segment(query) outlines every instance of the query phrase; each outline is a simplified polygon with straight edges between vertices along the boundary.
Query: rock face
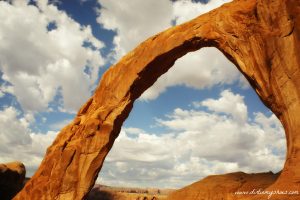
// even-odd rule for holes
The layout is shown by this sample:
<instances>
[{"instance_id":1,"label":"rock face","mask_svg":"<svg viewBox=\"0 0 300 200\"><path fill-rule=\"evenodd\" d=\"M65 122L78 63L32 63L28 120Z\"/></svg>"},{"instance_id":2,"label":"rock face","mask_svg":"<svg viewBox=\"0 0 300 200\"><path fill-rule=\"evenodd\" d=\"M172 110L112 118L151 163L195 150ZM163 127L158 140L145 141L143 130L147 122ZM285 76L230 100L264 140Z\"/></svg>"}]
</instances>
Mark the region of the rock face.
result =
<instances>
[{"instance_id":1,"label":"rock face","mask_svg":"<svg viewBox=\"0 0 300 200\"><path fill-rule=\"evenodd\" d=\"M275 182L279 174L273 174L272 172L266 173L250 174L246 174L242 172L233 173L222 175L217 175L209 176L198 182L192 184L186 187L181 189L174 192L169 195L167 200L174 200L191 199L195 200L199 199L210 200L224 200L245 199L245 197L250 197L260 189L261 191L265 189ZM251 193L253 190L253 194L244 194L243 192L247 192ZM264 199L269 199L267 198L261 198Z\"/></svg>"},{"instance_id":2,"label":"rock face","mask_svg":"<svg viewBox=\"0 0 300 200\"><path fill-rule=\"evenodd\" d=\"M25 176L26 172L25 167L22 163L18 162L10 162L12 163L0 164L0 196L1 200L11 200L22 188L24 184Z\"/></svg>"},{"instance_id":3,"label":"rock face","mask_svg":"<svg viewBox=\"0 0 300 200\"><path fill-rule=\"evenodd\" d=\"M267 188L272 189L295 189L300 190L300 114L300 46L299 42L300 36L300 0L236 0L210 12L181 25L173 27L146 40L124 57L104 74L95 93L79 111L73 122L63 128L53 143L48 149L45 157L36 173L19 194L14 198L21 200L61 199L65 200L74 199L83 199L92 187L101 168L105 158L118 134L122 125L132 108L134 101L164 73L173 65L176 60L189 52L197 50L203 47L217 47L228 59L233 62L250 83L261 99L276 115L284 125L287 141L287 153L284 168L276 182Z\"/></svg>"}]
</instances>

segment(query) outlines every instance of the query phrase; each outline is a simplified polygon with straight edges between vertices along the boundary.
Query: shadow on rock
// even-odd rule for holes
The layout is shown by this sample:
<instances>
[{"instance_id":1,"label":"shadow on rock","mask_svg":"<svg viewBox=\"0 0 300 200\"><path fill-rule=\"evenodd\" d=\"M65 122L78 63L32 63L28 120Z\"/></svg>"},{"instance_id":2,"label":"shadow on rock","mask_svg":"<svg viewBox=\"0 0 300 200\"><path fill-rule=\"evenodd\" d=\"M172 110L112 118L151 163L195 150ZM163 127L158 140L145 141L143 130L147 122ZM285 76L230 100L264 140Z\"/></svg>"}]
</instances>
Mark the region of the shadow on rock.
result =
<instances>
[{"instance_id":1,"label":"shadow on rock","mask_svg":"<svg viewBox=\"0 0 300 200\"><path fill-rule=\"evenodd\" d=\"M101 200L99 199L104 200L114 200L114 195L108 191L100 191L99 189L95 188L93 188L88 195L86 200Z\"/></svg>"},{"instance_id":2,"label":"shadow on rock","mask_svg":"<svg viewBox=\"0 0 300 200\"><path fill-rule=\"evenodd\" d=\"M25 175L26 172L25 167L22 163L18 162L10 162L12 163L0 164L0 199L3 200L10 200L21 190L24 185Z\"/></svg>"}]
</instances>

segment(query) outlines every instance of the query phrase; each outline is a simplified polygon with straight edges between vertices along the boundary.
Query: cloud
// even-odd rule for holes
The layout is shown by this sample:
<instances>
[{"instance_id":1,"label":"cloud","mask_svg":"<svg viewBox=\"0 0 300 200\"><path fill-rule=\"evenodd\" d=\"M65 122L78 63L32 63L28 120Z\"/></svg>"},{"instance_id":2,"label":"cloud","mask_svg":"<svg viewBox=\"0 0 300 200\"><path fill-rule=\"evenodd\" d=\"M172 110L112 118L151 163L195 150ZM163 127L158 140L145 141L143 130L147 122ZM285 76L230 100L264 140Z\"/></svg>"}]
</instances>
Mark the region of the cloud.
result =
<instances>
[{"instance_id":1,"label":"cloud","mask_svg":"<svg viewBox=\"0 0 300 200\"><path fill-rule=\"evenodd\" d=\"M147 90L143 93L140 99L143 100L153 100L157 98L160 94L166 91L169 87L181 85L197 89L208 89L216 85L227 84L233 84L239 80L240 72L236 68L220 51L215 48L206 48L200 50L196 52L189 53L183 57L177 60L172 68L168 72L164 74Z\"/></svg>"},{"instance_id":2,"label":"cloud","mask_svg":"<svg viewBox=\"0 0 300 200\"><path fill-rule=\"evenodd\" d=\"M104 62L99 50L103 47L103 43L95 38L92 34L90 26L82 26L69 17L65 12L58 10L56 6L52 4L48 4L47 0L41 0L37 1L37 6L27 4L27 1L19 1L15 0L10 4L4 1L0 1L0 44L0 69L3 74L2 79L11 84L10 89L5 91L14 94L24 110L37 112L46 110L49 104L60 91L64 109L69 112L75 112L81 104L88 99L98 77L98 72L99 68Z\"/></svg>"},{"instance_id":3,"label":"cloud","mask_svg":"<svg viewBox=\"0 0 300 200\"><path fill-rule=\"evenodd\" d=\"M231 99L232 105L239 104L247 110L246 106L241 95L232 93L230 90L224 90L218 99L207 99L188 110L177 108L172 113L163 118L157 120L158 125L169 131L164 134L149 133L143 130L135 128L123 128L107 158L99 177L100 183L114 185L125 185L151 187L181 187L198 180L208 175L226 173L237 171L254 172L271 171L276 172L282 169L285 158L285 139L283 129L279 121L273 114L267 115L260 113L254 113L254 119L245 120L243 124L236 120L233 116L244 115L248 112L235 113L235 106L232 112L226 109L219 109L215 104L215 101L225 105L219 106L222 108L228 104L227 100ZM214 112L205 112L205 107Z\"/></svg>"},{"instance_id":4,"label":"cloud","mask_svg":"<svg viewBox=\"0 0 300 200\"><path fill-rule=\"evenodd\" d=\"M225 3L232 1L230 0L209 0L206 4L204 3L187 0L178 0L180 1L175 1L173 5L173 18L175 18L176 22L176 24L180 24L190 20L194 18L212 10L220 6Z\"/></svg>"},{"instance_id":5,"label":"cloud","mask_svg":"<svg viewBox=\"0 0 300 200\"><path fill-rule=\"evenodd\" d=\"M11 107L9 107L2 110L0 112L0 116L1 136L1 151L5 151L5 148L3 148L4 144L8 144L12 146L16 146L29 143L31 142L31 138L29 136L29 128L28 130L29 122L24 118L19 119L16 117L20 114L15 108Z\"/></svg>"},{"instance_id":6,"label":"cloud","mask_svg":"<svg viewBox=\"0 0 300 200\"><path fill-rule=\"evenodd\" d=\"M31 176L39 165L43 157L47 147L50 145L57 133L52 131L48 131L47 133L35 133L30 129L30 125L33 119L32 115L22 116L20 112L16 108L12 107L7 107L0 111L0 163L10 162L13 161L18 160L24 163L26 167L27 171L27 176Z\"/></svg>"},{"instance_id":7,"label":"cloud","mask_svg":"<svg viewBox=\"0 0 300 200\"><path fill-rule=\"evenodd\" d=\"M141 1L139 0L132 0L128 1L116 0L112 1L108 0L98 0L102 8L98 10L99 17L97 19L98 23L102 25L106 29L110 30L114 30L117 34L114 38L113 42L115 46L115 59L118 60L122 56L132 49L147 38L171 26L172 6L172 2L167 0L160 1L146 0Z\"/></svg>"},{"instance_id":8,"label":"cloud","mask_svg":"<svg viewBox=\"0 0 300 200\"><path fill-rule=\"evenodd\" d=\"M214 111L218 113L223 113L228 114L232 116L234 120L244 123L247 121L248 114L247 113L247 108L245 104L242 96L237 94L233 94L230 90L225 90L220 94L221 98L216 100L214 99L208 99L199 103L194 103L194 105L199 106L206 106L209 110Z\"/></svg>"}]
</instances>

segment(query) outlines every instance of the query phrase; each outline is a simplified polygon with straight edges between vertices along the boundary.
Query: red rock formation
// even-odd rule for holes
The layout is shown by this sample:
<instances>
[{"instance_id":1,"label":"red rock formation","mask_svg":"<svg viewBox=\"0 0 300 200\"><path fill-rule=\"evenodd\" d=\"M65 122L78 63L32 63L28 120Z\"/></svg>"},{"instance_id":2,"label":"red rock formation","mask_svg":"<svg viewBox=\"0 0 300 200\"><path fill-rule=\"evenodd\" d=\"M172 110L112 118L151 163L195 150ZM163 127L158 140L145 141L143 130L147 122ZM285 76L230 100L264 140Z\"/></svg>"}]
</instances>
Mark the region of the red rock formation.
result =
<instances>
[{"instance_id":1,"label":"red rock formation","mask_svg":"<svg viewBox=\"0 0 300 200\"><path fill-rule=\"evenodd\" d=\"M269 188L299 189L300 175L299 163L300 159L300 73L299 38L300 40L299 0L236 0L186 23L169 29L150 38L130 52L104 74L97 90L88 102L81 108L73 122L61 130L54 142L48 149L45 157L36 173L21 192L14 198L19 200L62 199L82 199L92 187L105 158L120 130L122 123L127 117L132 108L134 101L164 73L173 65L176 60L189 52L197 50L203 47L214 46L224 53L227 58L232 61L248 80L261 99L276 115L282 123L285 129L287 141L287 156L283 171L275 183Z\"/></svg>"},{"instance_id":2,"label":"red rock formation","mask_svg":"<svg viewBox=\"0 0 300 200\"><path fill-rule=\"evenodd\" d=\"M251 194L244 194L248 192L251 193L257 193L256 189L257 190L261 189L261 191L265 189L275 182L279 174L268 173L250 174L246 174L242 172L238 172L222 175L217 175L209 176L198 182L192 184L186 187L176 191L172 193L168 196L168 200L176 200L191 199L195 200L199 199L210 200L230 200L248 197L254 196Z\"/></svg>"},{"instance_id":3,"label":"red rock formation","mask_svg":"<svg viewBox=\"0 0 300 200\"><path fill-rule=\"evenodd\" d=\"M1 200L10 200L21 190L24 185L25 177L26 172L25 167L22 163L18 162L12 162L10 163L0 164L0 196Z\"/></svg>"}]
</instances>

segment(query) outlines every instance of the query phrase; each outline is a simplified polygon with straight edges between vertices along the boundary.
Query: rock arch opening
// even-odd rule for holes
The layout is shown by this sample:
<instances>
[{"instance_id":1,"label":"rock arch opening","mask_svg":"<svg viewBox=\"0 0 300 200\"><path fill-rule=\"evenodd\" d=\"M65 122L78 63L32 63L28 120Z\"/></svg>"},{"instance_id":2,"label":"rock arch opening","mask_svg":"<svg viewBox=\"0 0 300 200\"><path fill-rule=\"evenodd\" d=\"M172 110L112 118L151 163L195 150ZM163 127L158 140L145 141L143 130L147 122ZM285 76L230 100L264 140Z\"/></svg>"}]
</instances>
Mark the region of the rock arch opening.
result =
<instances>
[{"instance_id":1,"label":"rock arch opening","mask_svg":"<svg viewBox=\"0 0 300 200\"><path fill-rule=\"evenodd\" d=\"M281 121L285 130L287 141L287 153L285 165L281 174L275 183L267 189L299 190L300 172L299 168L300 156L300 119L299 115L300 109L299 87L300 83L299 56L299 1L283 1L243 0L230 3L181 25L173 27L148 39L124 57L104 74L95 93L79 111L73 122L61 130L54 142L48 149L45 157L36 173L14 199L83 199L93 185L107 155L120 131L122 124L127 117L133 106L133 102L163 74L173 65L176 60L189 52L197 50L203 47L216 47L230 60L231 60L247 79L264 103ZM254 196L250 199L261 199L261 196ZM283 199L282 195L277 199ZM289 199L294 198L288 195Z\"/></svg>"},{"instance_id":2,"label":"rock arch opening","mask_svg":"<svg viewBox=\"0 0 300 200\"><path fill-rule=\"evenodd\" d=\"M101 184L120 187L169 188L180 188L210 175L242 171L248 173L266 172L271 171L276 173L282 169L285 158L285 152L286 142L283 129L279 121L261 102L253 90L241 78L241 74L231 62L216 48L212 47L189 53L178 59L169 71L164 74L135 102L132 110L123 125L119 135L105 160L97 182Z\"/></svg>"}]
</instances>

